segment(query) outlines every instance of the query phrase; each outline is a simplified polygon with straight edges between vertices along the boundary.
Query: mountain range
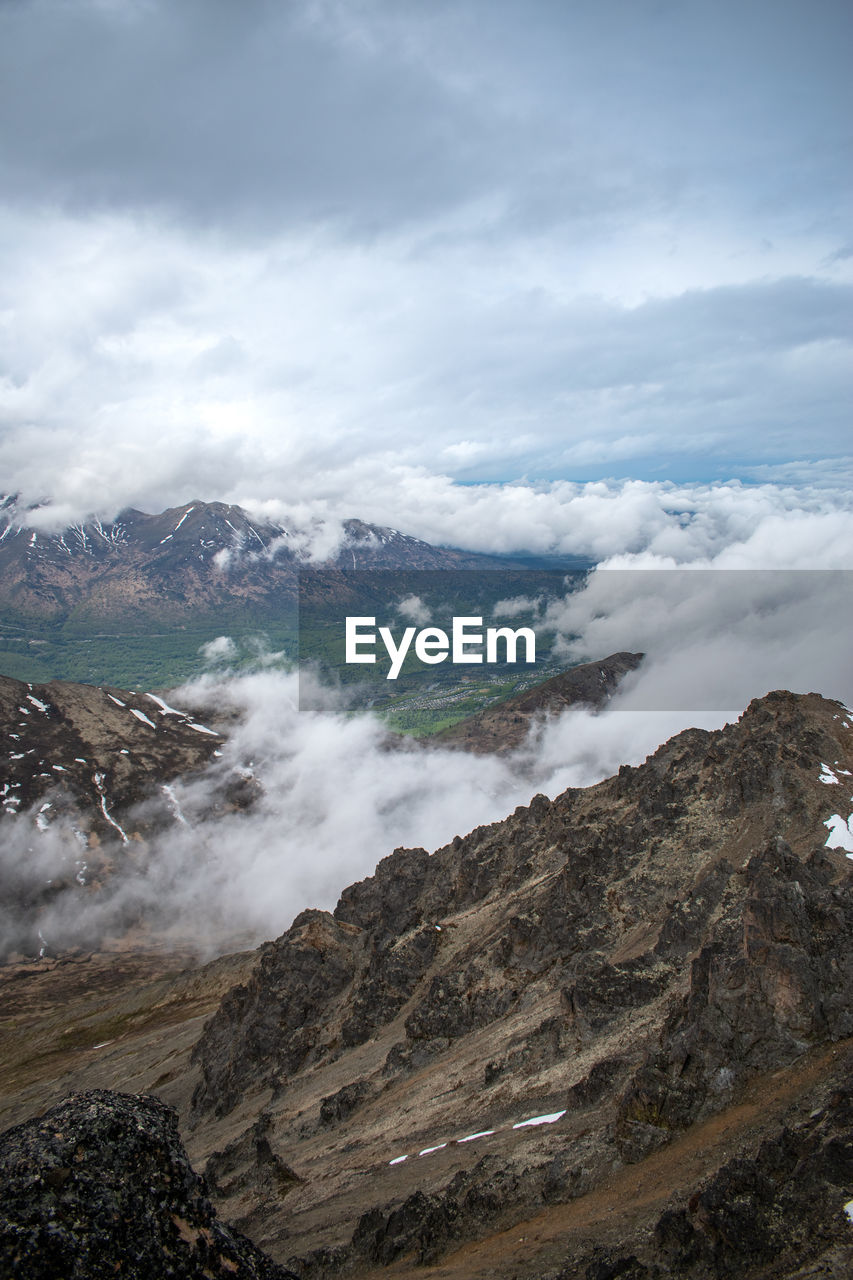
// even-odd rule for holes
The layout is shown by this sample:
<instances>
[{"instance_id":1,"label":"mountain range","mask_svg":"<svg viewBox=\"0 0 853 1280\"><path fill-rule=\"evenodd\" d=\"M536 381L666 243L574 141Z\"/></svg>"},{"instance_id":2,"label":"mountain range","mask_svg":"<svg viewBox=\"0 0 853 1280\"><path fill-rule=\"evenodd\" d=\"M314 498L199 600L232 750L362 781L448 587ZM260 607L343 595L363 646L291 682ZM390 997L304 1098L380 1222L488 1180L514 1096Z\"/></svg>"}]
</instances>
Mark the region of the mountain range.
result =
<instances>
[{"instance_id":1,"label":"mountain range","mask_svg":"<svg viewBox=\"0 0 853 1280\"><path fill-rule=\"evenodd\" d=\"M221 618L273 615L295 609L300 565L321 564L328 569L430 569L462 570L505 567L504 560L434 546L394 530L351 519L343 522L338 537L320 524L297 526L254 517L238 506L196 500L153 515L126 509L108 524L96 519L52 533L41 532L33 521L33 511L20 511L13 498L0 499L0 614L80 625L174 624L215 614Z\"/></svg>"},{"instance_id":2,"label":"mountain range","mask_svg":"<svg viewBox=\"0 0 853 1280\"><path fill-rule=\"evenodd\" d=\"M238 506L196 500L153 515L128 509L109 522L93 519L49 533L38 508L21 508L13 497L0 498L0 670L25 681L44 682L54 678L103 685L124 685L151 690L173 687L198 674L209 661L206 648L225 634L231 642L230 663L238 668L257 662L260 653L294 660L300 644L299 609L324 623L331 607L339 624L345 614L370 615L389 604L388 571L396 573L402 599L407 575L433 575L462 597L479 570L497 588L502 574L511 595L514 581L530 583L535 568L531 563L434 546L398 531L352 519L284 523L254 516ZM538 564L538 578L559 586L565 565Z\"/></svg>"},{"instance_id":3,"label":"mountain range","mask_svg":"<svg viewBox=\"0 0 853 1280\"><path fill-rule=\"evenodd\" d=\"M24 1121L0 1140L5 1215L0 1220L0 1254L8 1268L49 1231L55 1248L117 1262L116 1239L95 1209L116 1204L115 1168L138 1208L133 1223L188 1275L409 1276L562 1280L846 1277L853 1266L853 1228L845 1208L853 1193L853 869L843 847L853 801L853 724L847 707L824 698L779 691L753 701L737 722L717 731L686 730L645 760L592 787L543 797L434 851L401 848L381 859L373 875L344 889L334 911L306 910L274 943L197 968L159 952L80 955L13 964L0 973L0 1010L7 1042L0 1072L6 1122ZM174 1108L192 1165L205 1171L205 1184L193 1183L166 1113L134 1095L145 1093ZM28 1119L82 1088L86 1092L38 1120ZM94 1177L113 1200L86 1201ZM115 1155L103 1146L109 1124Z\"/></svg>"}]
</instances>

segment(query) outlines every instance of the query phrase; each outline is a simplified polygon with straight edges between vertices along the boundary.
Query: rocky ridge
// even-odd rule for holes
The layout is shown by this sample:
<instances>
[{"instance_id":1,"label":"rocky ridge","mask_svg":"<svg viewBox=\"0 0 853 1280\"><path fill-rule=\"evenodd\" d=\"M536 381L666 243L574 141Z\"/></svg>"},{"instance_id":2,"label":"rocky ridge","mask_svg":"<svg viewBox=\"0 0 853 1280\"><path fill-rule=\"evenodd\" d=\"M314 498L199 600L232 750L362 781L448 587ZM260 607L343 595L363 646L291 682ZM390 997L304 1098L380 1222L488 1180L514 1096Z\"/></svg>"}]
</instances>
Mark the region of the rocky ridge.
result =
<instances>
[{"instance_id":1,"label":"rocky ridge","mask_svg":"<svg viewBox=\"0 0 853 1280\"><path fill-rule=\"evenodd\" d=\"M594 787L535 799L504 822L483 827L437 851L399 850L378 865L375 875L345 890L334 912L304 911L281 938L263 949L250 981L227 994L193 1051L198 1077L190 1116L206 1147L254 1111L305 1185L262 1211L243 1190L223 1202L271 1253L310 1275L356 1273L407 1259L427 1265L468 1240L549 1204L592 1196L615 1170L641 1164L739 1102L754 1081L790 1071L826 1046L853 1038L853 872L843 853L825 847L831 807L848 809L853 733L846 708L818 697L776 693L752 703L738 722L714 733L689 729L660 748L648 761Z\"/></svg>"},{"instance_id":2,"label":"rocky ridge","mask_svg":"<svg viewBox=\"0 0 853 1280\"><path fill-rule=\"evenodd\" d=\"M581 664L507 699L439 732L431 741L444 746L453 746L478 754L492 753L504 754L520 746L536 722L559 714L572 706L585 706L600 709L610 700L626 675L639 667L644 654L621 652L595 662Z\"/></svg>"}]
</instances>

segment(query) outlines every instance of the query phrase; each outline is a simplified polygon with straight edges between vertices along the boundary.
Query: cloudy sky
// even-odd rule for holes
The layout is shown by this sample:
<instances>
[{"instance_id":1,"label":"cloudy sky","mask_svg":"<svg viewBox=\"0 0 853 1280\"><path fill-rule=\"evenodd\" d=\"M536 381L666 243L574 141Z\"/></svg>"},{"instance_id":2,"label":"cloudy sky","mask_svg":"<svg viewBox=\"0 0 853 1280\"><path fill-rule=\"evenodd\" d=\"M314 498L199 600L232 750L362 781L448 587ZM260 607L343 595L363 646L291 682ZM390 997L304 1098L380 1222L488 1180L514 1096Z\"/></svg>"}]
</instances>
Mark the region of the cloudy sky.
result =
<instances>
[{"instance_id":1,"label":"cloudy sky","mask_svg":"<svg viewBox=\"0 0 853 1280\"><path fill-rule=\"evenodd\" d=\"M607 554L665 547L692 520L705 530L702 555L767 517L766 559L777 554L772 521L792 514L837 521L820 544L851 549L850 319L853 290L849 149L853 12L843 0L347 0L0 0L0 489L54 504L58 515L109 514L130 503L152 511L196 497L377 519L435 539L465 545L568 546L573 528Z\"/></svg>"}]
</instances>

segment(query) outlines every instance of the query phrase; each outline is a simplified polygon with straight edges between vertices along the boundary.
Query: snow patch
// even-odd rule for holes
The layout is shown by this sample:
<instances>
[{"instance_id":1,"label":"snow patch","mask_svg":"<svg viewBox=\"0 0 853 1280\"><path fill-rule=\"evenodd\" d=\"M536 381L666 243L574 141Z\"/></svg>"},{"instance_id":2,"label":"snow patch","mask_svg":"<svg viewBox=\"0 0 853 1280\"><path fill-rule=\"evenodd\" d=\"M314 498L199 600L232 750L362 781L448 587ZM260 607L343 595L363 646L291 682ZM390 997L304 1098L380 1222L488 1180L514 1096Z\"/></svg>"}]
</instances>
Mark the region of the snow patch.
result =
<instances>
[{"instance_id":1,"label":"snow patch","mask_svg":"<svg viewBox=\"0 0 853 1280\"><path fill-rule=\"evenodd\" d=\"M483 1131L479 1131L456 1140L457 1144L467 1143L482 1137L494 1135L495 1131L496 1130L491 1129Z\"/></svg>"},{"instance_id":2,"label":"snow patch","mask_svg":"<svg viewBox=\"0 0 853 1280\"><path fill-rule=\"evenodd\" d=\"M821 765L821 773L819 777L819 782L829 785L839 785L839 780L834 771L823 762Z\"/></svg>"},{"instance_id":3,"label":"snow patch","mask_svg":"<svg viewBox=\"0 0 853 1280\"><path fill-rule=\"evenodd\" d=\"M131 708L131 714L140 721L146 724L153 729L157 729L153 721L142 712L136 709Z\"/></svg>"},{"instance_id":4,"label":"snow patch","mask_svg":"<svg viewBox=\"0 0 853 1280\"><path fill-rule=\"evenodd\" d=\"M171 707L156 695L149 693L145 693L147 698L157 704L160 709L162 715L175 715L183 717L183 713Z\"/></svg>"},{"instance_id":5,"label":"snow patch","mask_svg":"<svg viewBox=\"0 0 853 1280\"><path fill-rule=\"evenodd\" d=\"M546 1124L551 1124L559 1120L566 1114L566 1110L564 1109L558 1112L532 1117L513 1124L513 1129L518 1129L529 1126L536 1126Z\"/></svg>"},{"instance_id":6,"label":"snow patch","mask_svg":"<svg viewBox=\"0 0 853 1280\"><path fill-rule=\"evenodd\" d=\"M173 532L177 532L188 516L195 508L193 507L188 507L188 509L181 518L175 528ZM173 535L169 535L170 537Z\"/></svg>"},{"instance_id":7,"label":"snow patch","mask_svg":"<svg viewBox=\"0 0 853 1280\"><path fill-rule=\"evenodd\" d=\"M181 809L173 788L171 785L163 784L161 789L177 822L188 827L188 822Z\"/></svg>"},{"instance_id":8,"label":"snow patch","mask_svg":"<svg viewBox=\"0 0 853 1280\"><path fill-rule=\"evenodd\" d=\"M119 834L123 843L128 844L128 837L121 827L113 818L110 814L107 808L104 787L104 774L98 771L93 776L93 780L100 796L100 807L105 819Z\"/></svg>"},{"instance_id":9,"label":"snow patch","mask_svg":"<svg viewBox=\"0 0 853 1280\"><path fill-rule=\"evenodd\" d=\"M106 695L117 705L121 707L125 707L126 703L111 694Z\"/></svg>"},{"instance_id":10,"label":"snow patch","mask_svg":"<svg viewBox=\"0 0 853 1280\"><path fill-rule=\"evenodd\" d=\"M408 1159L408 1155L403 1155L393 1159L389 1161L389 1165L395 1165L400 1164Z\"/></svg>"},{"instance_id":11,"label":"snow patch","mask_svg":"<svg viewBox=\"0 0 853 1280\"><path fill-rule=\"evenodd\" d=\"M832 815L829 819L825 820L823 825L829 829L829 834L825 842L825 847L844 850L849 856L853 855L853 812L846 820L839 814Z\"/></svg>"}]
</instances>

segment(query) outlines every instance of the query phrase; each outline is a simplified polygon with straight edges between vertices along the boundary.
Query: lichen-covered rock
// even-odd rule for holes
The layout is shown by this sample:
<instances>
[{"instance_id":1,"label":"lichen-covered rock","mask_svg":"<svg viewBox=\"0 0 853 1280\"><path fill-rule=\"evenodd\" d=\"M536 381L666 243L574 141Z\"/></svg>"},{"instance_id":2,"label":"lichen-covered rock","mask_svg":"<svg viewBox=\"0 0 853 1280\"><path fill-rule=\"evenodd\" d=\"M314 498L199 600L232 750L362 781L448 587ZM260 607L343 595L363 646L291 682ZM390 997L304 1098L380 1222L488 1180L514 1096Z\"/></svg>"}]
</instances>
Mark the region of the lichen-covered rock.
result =
<instances>
[{"instance_id":1,"label":"lichen-covered rock","mask_svg":"<svg viewBox=\"0 0 853 1280\"><path fill-rule=\"evenodd\" d=\"M174 1111L155 1097L94 1091L71 1097L42 1116L7 1131L0 1137L0 1276L42 1280L150 1280L295 1280L294 1273L272 1262L246 1238L218 1222L201 1178L192 1170L180 1140Z\"/></svg>"}]
</instances>

